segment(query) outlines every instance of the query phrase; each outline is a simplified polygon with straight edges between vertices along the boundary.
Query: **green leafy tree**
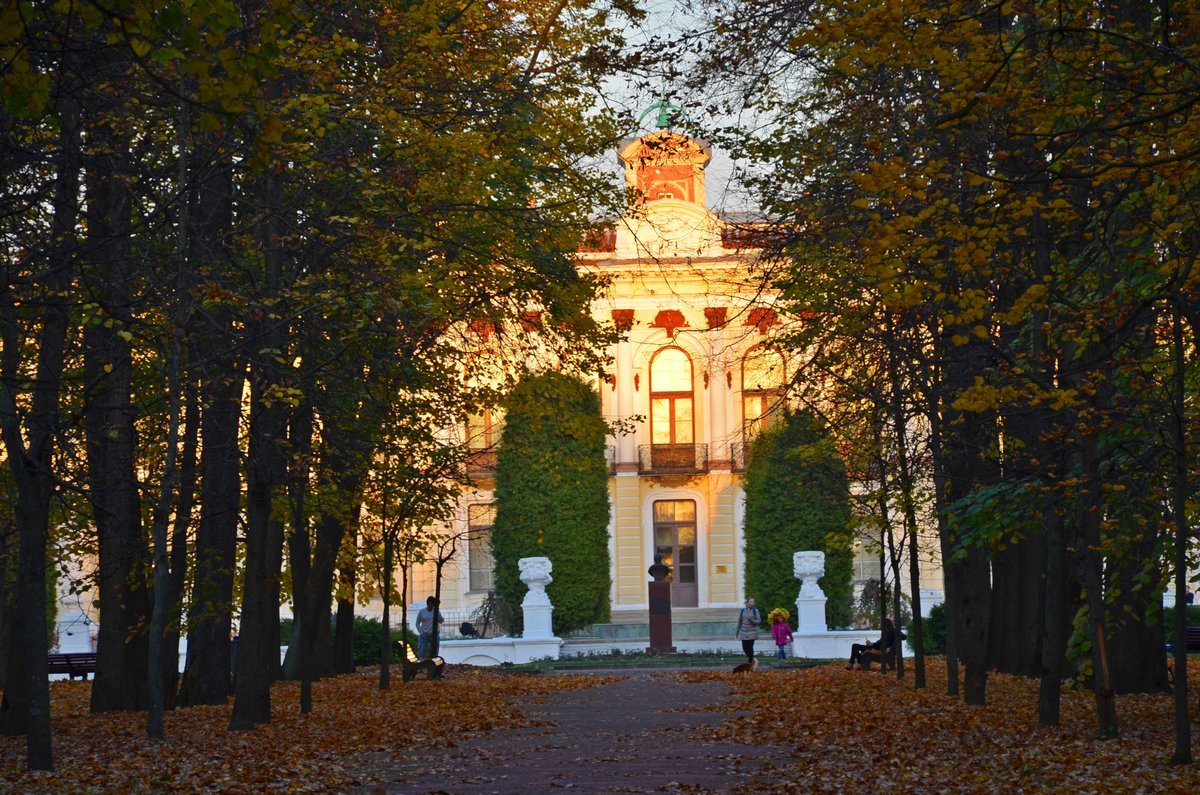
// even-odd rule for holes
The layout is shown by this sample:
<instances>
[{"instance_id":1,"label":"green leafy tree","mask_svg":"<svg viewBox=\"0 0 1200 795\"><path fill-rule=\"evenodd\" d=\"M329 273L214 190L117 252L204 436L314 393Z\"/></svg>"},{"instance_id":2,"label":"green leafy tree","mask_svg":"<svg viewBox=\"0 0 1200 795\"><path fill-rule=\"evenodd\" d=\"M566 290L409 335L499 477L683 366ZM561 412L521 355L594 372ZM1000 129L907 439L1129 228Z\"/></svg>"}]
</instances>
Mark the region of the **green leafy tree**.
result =
<instances>
[{"instance_id":1,"label":"green leafy tree","mask_svg":"<svg viewBox=\"0 0 1200 795\"><path fill-rule=\"evenodd\" d=\"M787 412L780 427L760 433L751 446L745 481L746 503L745 537L747 593L768 609L794 603L797 588L792 569L793 552L815 550L825 552L825 574L818 582L828 599L826 609L828 625L835 627L849 626L852 618L852 537L849 486L845 468L831 440L818 420L808 411Z\"/></svg>"},{"instance_id":2,"label":"green leafy tree","mask_svg":"<svg viewBox=\"0 0 1200 795\"><path fill-rule=\"evenodd\" d=\"M518 561L524 557L545 556L553 563L553 581L546 589L554 606L553 627L557 634L609 619L611 578L607 536L610 515L604 447L607 428L601 416L598 394L580 379L554 371L527 378L515 387L508 400L504 434L497 453L496 490L497 513L492 536L496 591L511 605L521 604L526 588L519 578Z\"/></svg>"}]
</instances>

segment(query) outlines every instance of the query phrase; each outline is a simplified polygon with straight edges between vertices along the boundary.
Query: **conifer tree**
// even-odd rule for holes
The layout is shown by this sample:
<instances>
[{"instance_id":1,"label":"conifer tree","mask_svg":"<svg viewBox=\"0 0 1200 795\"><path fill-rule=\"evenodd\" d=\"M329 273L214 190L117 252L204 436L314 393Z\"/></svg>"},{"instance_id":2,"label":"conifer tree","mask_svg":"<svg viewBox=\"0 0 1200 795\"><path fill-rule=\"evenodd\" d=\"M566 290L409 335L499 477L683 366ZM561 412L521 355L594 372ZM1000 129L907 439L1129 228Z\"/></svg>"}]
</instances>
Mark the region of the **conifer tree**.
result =
<instances>
[{"instance_id":1,"label":"conifer tree","mask_svg":"<svg viewBox=\"0 0 1200 795\"><path fill-rule=\"evenodd\" d=\"M521 603L527 587L519 580L518 560L525 557L542 556L551 559L553 581L546 590L554 606L553 629L558 634L609 619L611 572L608 546L609 504L604 444L606 432L597 393L580 379L552 371L525 379L511 392L497 460L496 491L497 512L492 537L496 590L513 607ZM519 626L520 611L514 609L514 618Z\"/></svg>"},{"instance_id":2,"label":"conifer tree","mask_svg":"<svg viewBox=\"0 0 1200 795\"><path fill-rule=\"evenodd\" d=\"M826 554L824 575L818 583L827 597L826 613L829 627L847 626L851 613L852 530L848 478L830 437L810 412L787 412L780 427L763 431L752 443L745 479L746 507L745 533L746 593L768 610L795 602L798 585L792 571L792 554L798 551L819 550Z\"/></svg>"}]
</instances>

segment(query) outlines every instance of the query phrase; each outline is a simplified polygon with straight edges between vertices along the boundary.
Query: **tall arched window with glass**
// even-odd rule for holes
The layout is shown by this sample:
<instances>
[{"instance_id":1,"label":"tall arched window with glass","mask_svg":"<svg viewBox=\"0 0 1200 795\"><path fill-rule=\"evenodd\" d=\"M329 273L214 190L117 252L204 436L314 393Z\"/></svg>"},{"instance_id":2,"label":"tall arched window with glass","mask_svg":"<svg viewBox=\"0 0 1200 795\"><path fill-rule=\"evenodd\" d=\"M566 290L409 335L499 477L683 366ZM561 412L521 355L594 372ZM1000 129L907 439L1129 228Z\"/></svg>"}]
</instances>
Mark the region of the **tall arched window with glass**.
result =
<instances>
[{"instance_id":1,"label":"tall arched window with glass","mask_svg":"<svg viewBox=\"0 0 1200 795\"><path fill-rule=\"evenodd\" d=\"M743 376L742 390L743 398L743 432L745 444L749 444L755 435L773 424L782 404L782 398L786 381L786 372L784 358L778 350L767 345L756 345L744 355L742 372Z\"/></svg>"},{"instance_id":2,"label":"tall arched window with glass","mask_svg":"<svg viewBox=\"0 0 1200 795\"><path fill-rule=\"evenodd\" d=\"M694 402L692 362L686 353L678 347L666 347L656 353L650 364L650 417L653 469L690 469L696 466L694 427Z\"/></svg>"},{"instance_id":3,"label":"tall arched window with glass","mask_svg":"<svg viewBox=\"0 0 1200 795\"><path fill-rule=\"evenodd\" d=\"M492 530L495 518L495 504L481 503L468 505L467 535L469 574L469 590L473 592L487 592L493 590L495 565L491 547Z\"/></svg>"},{"instance_id":4,"label":"tall arched window with glass","mask_svg":"<svg viewBox=\"0 0 1200 795\"><path fill-rule=\"evenodd\" d=\"M503 420L503 408L493 404L503 382L503 363L498 355L485 353L478 356L471 363L467 386L481 398L477 409L467 414L465 424L465 437L468 454L468 469L476 473L486 473L494 470L496 463L496 447L499 443Z\"/></svg>"}]
</instances>

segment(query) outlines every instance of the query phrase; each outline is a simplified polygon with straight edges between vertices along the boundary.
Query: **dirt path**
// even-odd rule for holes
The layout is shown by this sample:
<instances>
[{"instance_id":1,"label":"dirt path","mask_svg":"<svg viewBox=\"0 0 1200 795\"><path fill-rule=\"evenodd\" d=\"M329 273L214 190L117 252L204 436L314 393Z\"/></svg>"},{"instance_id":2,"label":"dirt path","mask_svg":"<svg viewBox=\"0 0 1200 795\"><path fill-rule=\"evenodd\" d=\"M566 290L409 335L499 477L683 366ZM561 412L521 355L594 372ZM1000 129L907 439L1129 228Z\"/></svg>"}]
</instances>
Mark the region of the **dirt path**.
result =
<instances>
[{"instance_id":1,"label":"dirt path","mask_svg":"<svg viewBox=\"0 0 1200 795\"><path fill-rule=\"evenodd\" d=\"M591 793L678 791L691 792L722 792L751 783L773 756L777 762L780 749L760 746L699 742L688 738L699 727L722 722L728 715L715 710L728 699L726 686L718 682L687 683L659 674L639 674L603 686L547 695L527 710L533 718L556 724L500 732L463 741L455 747L406 754L401 761L376 770L387 783L354 791L360 793L538 793L563 789Z\"/></svg>"}]
</instances>

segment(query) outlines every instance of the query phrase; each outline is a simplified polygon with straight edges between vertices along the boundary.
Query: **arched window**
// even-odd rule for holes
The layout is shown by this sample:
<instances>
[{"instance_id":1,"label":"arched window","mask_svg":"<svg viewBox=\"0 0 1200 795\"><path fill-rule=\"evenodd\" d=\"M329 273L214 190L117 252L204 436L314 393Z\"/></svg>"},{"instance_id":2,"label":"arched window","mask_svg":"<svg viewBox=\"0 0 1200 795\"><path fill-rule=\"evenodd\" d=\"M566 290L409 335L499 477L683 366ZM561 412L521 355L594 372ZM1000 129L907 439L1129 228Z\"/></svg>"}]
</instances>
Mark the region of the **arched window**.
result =
<instances>
[{"instance_id":1,"label":"arched window","mask_svg":"<svg viewBox=\"0 0 1200 795\"><path fill-rule=\"evenodd\" d=\"M748 442L757 432L771 425L773 417L781 404L786 378L785 362L781 353L775 348L764 345L758 345L748 350L743 359L742 377L744 432Z\"/></svg>"},{"instance_id":2,"label":"arched window","mask_svg":"<svg viewBox=\"0 0 1200 795\"><path fill-rule=\"evenodd\" d=\"M491 549L491 539L495 516L495 504L480 503L468 505L468 537L469 589L474 592L486 592L493 589L495 564Z\"/></svg>"},{"instance_id":3,"label":"arched window","mask_svg":"<svg viewBox=\"0 0 1200 795\"><path fill-rule=\"evenodd\" d=\"M495 468L495 449L500 439L503 420L503 409L494 404L504 382L503 361L495 353L482 353L471 361L467 375L468 388L478 393L482 403L476 411L467 414L465 424L465 441L469 453L468 462L469 468L475 471L488 471Z\"/></svg>"},{"instance_id":4,"label":"arched window","mask_svg":"<svg viewBox=\"0 0 1200 795\"><path fill-rule=\"evenodd\" d=\"M692 362L684 351L676 347L666 347L656 353L650 364L650 398L651 442L655 445L667 445L692 444L694 440L694 404Z\"/></svg>"}]
</instances>

